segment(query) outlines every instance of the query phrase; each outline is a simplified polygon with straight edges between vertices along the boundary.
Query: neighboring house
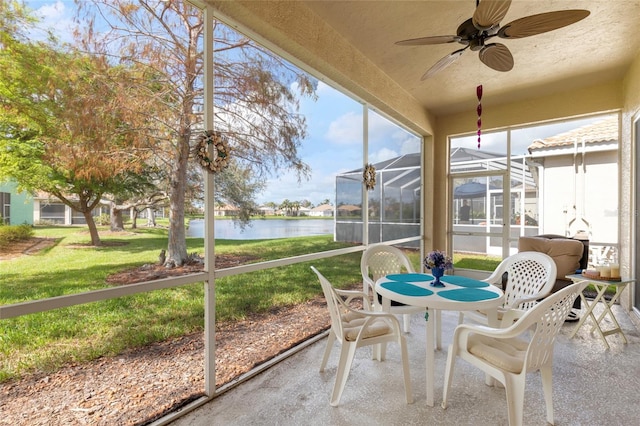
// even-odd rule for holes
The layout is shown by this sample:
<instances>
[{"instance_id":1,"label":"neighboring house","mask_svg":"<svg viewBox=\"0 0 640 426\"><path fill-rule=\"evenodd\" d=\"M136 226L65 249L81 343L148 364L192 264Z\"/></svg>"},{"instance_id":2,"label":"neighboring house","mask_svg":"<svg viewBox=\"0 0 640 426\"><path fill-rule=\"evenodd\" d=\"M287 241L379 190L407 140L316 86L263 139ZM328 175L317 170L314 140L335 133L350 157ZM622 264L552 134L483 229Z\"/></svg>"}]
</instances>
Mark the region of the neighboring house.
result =
<instances>
[{"instance_id":1,"label":"neighboring house","mask_svg":"<svg viewBox=\"0 0 640 426\"><path fill-rule=\"evenodd\" d=\"M276 215L276 209L272 207L265 206L261 206L258 210L260 211L262 215L267 216L271 216Z\"/></svg>"},{"instance_id":2,"label":"neighboring house","mask_svg":"<svg viewBox=\"0 0 640 426\"><path fill-rule=\"evenodd\" d=\"M45 223L50 223L58 225L86 225L86 220L83 214L72 209L56 198L47 193L39 192L33 197L33 208L32 215L34 224ZM96 217L102 214L110 214L110 205L107 201L102 201L93 211L92 216Z\"/></svg>"},{"instance_id":3,"label":"neighboring house","mask_svg":"<svg viewBox=\"0 0 640 426\"><path fill-rule=\"evenodd\" d=\"M0 219L6 224L12 225L25 224L33 225L33 218L34 204L32 196L25 192L18 192L16 183L8 181L0 184Z\"/></svg>"},{"instance_id":4,"label":"neighboring house","mask_svg":"<svg viewBox=\"0 0 640 426\"><path fill-rule=\"evenodd\" d=\"M540 209L545 213L541 216L540 233L573 236L579 231L588 231L590 242L605 245L618 245L618 141L619 129L617 115L597 122L546 139L534 141L529 147L530 157L530 167L538 181Z\"/></svg>"},{"instance_id":5,"label":"neighboring house","mask_svg":"<svg viewBox=\"0 0 640 426\"><path fill-rule=\"evenodd\" d=\"M296 212L297 216L309 216L311 211L311 209L307 207L302 207L302 206L298 208Z\"/></svg>"},{"instance_id":6,"label":"neighboring house","mask_svg":"<svg viewBox=\"0 0 640 426\"><path fill-rule=\"evenodd\" d=\"M331 205L327 204L323 204L316 207L315 207L308 212L308 215L314 217L332 217L334 214L334 207Z\"/></svg>"},{"instance_id":7,"label":"neighboring house","mask_svg":"<svg viewBox=\"0 0 640 426\"><path fill-rule=\"evenodd\" d=\"M23 192L18 192L16 183L7 182L0 185L0 213L4 222L12 225L21 224L27 224L31 225L43 223L50 223L58 225L67 225L86 224L86 220L82 214L73 210L56 198L44 192L39 192L34 195ZM109 214L109 204L103 201L93 212L93 216L98 216L101 214Z\"/></svg>"},{"instance_id":8,"label":"neighboring house","mask_svg":"<svg viewBox=\"0 0 640 426\"><path fill-rule=\"evenodd\" d=\"M225 216L237 216L239 211L237 207L229 205L226 205L222 206L218 206L214 207L214 216L222 217Z\"/></svg>"}]
</instances>

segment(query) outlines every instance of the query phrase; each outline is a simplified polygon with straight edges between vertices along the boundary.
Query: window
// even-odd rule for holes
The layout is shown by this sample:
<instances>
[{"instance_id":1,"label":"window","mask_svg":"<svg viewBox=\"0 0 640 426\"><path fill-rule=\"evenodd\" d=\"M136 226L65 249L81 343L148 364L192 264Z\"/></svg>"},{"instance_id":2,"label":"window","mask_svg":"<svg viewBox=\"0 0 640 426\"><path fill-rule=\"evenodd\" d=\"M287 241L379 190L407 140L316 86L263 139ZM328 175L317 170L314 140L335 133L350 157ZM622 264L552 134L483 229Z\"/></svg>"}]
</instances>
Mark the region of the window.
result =
<instances>
[{"instance_id":1,"label":"window","mask_svg":"<svg viewBox=\"0 0 640 426\"><path fill-rule=\"evenodd\" d=\"M40 218L41 220L57 224L65 224L65 205L61 203L52 203L46 204L42 203L40 207Z\"/></svg>"},{"instance_id":2,"label":"window","mask_svg":"<svg viewBox=\"0 0 640 426\"><path fill-rule=\"evenodd\" d=\"M11 214L11 194L4 192L0 192L0 219L6 224L11 224L10 218Z\"/></svg>"}]
</instances>

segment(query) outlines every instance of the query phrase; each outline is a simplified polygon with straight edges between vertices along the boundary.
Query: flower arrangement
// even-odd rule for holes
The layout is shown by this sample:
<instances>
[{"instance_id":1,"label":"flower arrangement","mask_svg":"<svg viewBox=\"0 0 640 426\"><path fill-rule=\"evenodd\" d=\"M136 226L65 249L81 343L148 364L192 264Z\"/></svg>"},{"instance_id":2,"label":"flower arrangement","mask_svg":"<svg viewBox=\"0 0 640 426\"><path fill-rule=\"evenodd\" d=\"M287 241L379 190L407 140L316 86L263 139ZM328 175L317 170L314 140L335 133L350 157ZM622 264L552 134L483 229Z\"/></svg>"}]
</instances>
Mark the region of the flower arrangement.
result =
<instances>
[{"instance_id":1,"label":"flower arrangement","mask_svg":"<svg viewBox=\"0 0 640 426\"><path fill-rule=\"evenodd\" d=\"M427 269L440 268L446 269L448 270L453 268L452 257L447 256L444 252L437 250L431 252L426 256L424 260L424 264Z\"/></svg>"},{"instance_id":2,"label":"flower arrangement","mask_svg":"<svg viewBox=\"0 0 640 426\"><path fill-rule=\"evenodd\" d=\"M215 173L220 171L228 165L229 157L229 148L226 140L221 133L209 130L206 130L198 139L196 149L198 160L201 166L211 173ZM213 155L209 155L208 146L213 144Z\"/></svg>"}]
</instances>

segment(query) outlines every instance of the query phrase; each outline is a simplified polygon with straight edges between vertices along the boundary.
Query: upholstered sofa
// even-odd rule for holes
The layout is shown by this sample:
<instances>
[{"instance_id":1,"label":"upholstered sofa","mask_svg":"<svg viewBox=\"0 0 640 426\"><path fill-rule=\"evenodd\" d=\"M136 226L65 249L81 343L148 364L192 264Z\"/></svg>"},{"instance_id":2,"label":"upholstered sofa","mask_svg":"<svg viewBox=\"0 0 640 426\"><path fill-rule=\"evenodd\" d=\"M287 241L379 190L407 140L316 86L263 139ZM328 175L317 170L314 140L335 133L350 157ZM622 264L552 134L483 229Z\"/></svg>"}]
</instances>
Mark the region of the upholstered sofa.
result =
<instances>
[{"instance_id":1,"label":"upholstered sofa","mask_svg":"<svg viewBox=\"0 0 640 426\"><path fill-rule=\"evenodd\" d=\"M528 237L520 237L518 244L518 251L534 251L544 253L548 255L555 261L557 268L557 279L552 291L552 294L572 283L572 281L565 278L568 275L574 274L579 270L587 268L589 251L589 241L585 239L568 238L563 236L550 234ZM577 298L574 304L574 308L580 308L580 298Z\"/></svg>"}]
</instances>

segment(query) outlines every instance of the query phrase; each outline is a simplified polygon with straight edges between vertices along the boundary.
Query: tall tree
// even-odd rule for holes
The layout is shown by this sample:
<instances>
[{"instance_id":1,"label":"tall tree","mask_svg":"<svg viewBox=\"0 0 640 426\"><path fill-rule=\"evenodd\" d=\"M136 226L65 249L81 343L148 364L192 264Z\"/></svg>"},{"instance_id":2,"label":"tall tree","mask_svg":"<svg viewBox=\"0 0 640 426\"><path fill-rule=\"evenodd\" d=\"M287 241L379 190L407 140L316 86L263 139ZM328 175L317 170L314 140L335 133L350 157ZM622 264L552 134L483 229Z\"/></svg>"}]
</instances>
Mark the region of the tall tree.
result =
<instances>
[{"instance_id":1,"label":"tall tree","mask_svg":"<svg viewBox=\"0 0 640 426\"><path fill-rule=\"evenodd\" d=\"M121 192L126 185L124 177L142 171L148 150L135 129L141 125L139 116L123 107L137 89L128 83L136 79L135 71L110 66L104 58L84 55L42 42L32 43L21 40L4 28L0 53L0 122L0 177L14 178L21 189L48 192L84 216L90 231L92 245L100 245L100 240L92 213L104 194Z\"/></svg>"},{"instance_id":2,"label":"tall tree","mask_svg":"<svg viewBox=\"0 0 640 426\"><path fill-rule=\"evenodd\" d=\"M202 79L203 67L201 45L204 26L202 12L185 2L176 0L155 1L149 0L94 0L90 2L78 2L81 17L89 18L89 24L81 39L87 49L104 54L118 54L123 62L137 62L154 70L153 74L161 77L163 87L170 88L155 100L164 109L148 129L158 161L163 161L169 173L170 226L166 264L181 265L187 259L186 240L184 223L187 187L189 180L189 160L199 133L203 131L201 110L203 102ZM313 95L314 85L307 76L297 72L280 58L216 22L215 58L216 106L215 127L229 138L235 163L235 172L216 175L217 187L223 191L215 198L240 201L239 207L250 209L254 204L248 200L238 200L237 193L232 193L234 186L223 182L231 176L244 176L250 187L257 188L261 179L283 168L294 168L302 178L308 173L308 167L299 157L298 148L305 135L307 122L297 113L298 99L292 88L305 95ZM99 32L96 16L108 27L108 31Z\"/></svg>"}]
</instances>

